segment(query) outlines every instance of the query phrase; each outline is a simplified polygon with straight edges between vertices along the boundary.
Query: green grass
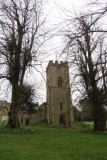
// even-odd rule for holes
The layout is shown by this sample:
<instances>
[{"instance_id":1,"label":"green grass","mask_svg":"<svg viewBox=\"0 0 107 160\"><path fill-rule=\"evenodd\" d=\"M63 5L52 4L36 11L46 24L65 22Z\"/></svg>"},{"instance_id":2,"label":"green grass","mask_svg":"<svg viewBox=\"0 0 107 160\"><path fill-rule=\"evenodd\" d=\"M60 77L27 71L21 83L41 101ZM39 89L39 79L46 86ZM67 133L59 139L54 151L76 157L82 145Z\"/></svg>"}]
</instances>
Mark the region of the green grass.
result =
<instances>
[{"instance_id":1,"label":"green grass","mask_svg":"<svg viewBox=\"0 0 107 160\"><path fill-rule=\"evenodd\" d=\"M28 128L17 131L13 130L6 130L2 128L0 131L0 160L107 160L107 134L105 133L95 133L91 131L75 131L74 129L60 128L53 128L39 127L39 126L35 128Z\"/></svg>"}]
</instances>

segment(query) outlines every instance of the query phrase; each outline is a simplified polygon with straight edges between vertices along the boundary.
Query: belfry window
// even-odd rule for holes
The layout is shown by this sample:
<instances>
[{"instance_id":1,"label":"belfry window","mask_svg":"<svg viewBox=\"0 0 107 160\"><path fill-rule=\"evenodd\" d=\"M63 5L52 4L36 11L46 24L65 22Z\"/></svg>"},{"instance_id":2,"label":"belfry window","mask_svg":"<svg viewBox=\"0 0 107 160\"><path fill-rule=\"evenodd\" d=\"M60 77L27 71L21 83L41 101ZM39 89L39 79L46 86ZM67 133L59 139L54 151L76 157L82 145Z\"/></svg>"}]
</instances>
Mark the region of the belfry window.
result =
<instances>
[{"instance_id":1,"label":"belfry window","mask_svg":"<svg viewBox=\"0 0 107 160\"><path fill-rule=\"evenodd\" d=\"M61 87L62 87L62 77L59 77L58 80L58 86Z\"/></svg>"}]
</instances>

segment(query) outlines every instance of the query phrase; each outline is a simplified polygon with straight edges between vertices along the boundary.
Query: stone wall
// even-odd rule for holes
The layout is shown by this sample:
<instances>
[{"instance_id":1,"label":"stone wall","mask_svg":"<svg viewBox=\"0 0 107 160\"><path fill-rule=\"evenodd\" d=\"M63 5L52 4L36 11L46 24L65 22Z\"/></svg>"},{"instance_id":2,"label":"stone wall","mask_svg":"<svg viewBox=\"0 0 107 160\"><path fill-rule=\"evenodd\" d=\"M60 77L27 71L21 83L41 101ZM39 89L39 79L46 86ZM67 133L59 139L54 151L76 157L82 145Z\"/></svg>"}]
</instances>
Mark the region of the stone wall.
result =
<instances>
[{"instance_id":1,"label":"stone wall","mask_svg":"<svg viewBox=\"0 0 107 160\"><path fill-rule=\"evenodd\" d=\"M19 121L21 125L26 125L31 124L32 125L42 122L46 121L45 122L47 121L47 109L46 102L42 104L42 106L41 104L37 110L36 108L36 110L33 114L29 115L25 112L20 112L19 115Z\"/></svg>"},{"instance_id":2,"label":"stone wall","mask_svg":"<svg viewBox=\"0 0 107 160\"><path fill-rule=\"evenodd\" d=\"M8 120L8 113L10 109L10 105L7 101L1 100L0 101L0 122L7 122Z\"/></svg>"}]
</instances>

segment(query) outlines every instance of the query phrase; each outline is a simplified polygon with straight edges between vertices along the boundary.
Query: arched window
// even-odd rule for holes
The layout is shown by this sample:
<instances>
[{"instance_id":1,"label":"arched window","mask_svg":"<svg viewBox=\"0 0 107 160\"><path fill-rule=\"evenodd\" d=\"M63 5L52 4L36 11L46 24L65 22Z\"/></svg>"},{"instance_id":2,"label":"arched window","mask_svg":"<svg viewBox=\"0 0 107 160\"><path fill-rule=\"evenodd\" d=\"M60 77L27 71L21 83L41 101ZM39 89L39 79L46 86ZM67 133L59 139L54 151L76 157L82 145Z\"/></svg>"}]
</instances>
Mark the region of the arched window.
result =
<instances>
[{"instance_id":1,"label":"arched window","mask_svg":"<svg viewBox=\"0 0 107 160\"><path fill-rule=\"evenodd\" d=\"M62 102L60 102L60 111L62 111Z\"/></svg>"},{"instance_id":2,"label":"arched window","mask_svg":"<svg viewBox=\"0 0 107 160\"><path fill-rule=\"evenodd\" d=\"M58 80L58 86L61 87L62 87L62 77L59 77Z\"/></svg>"}]
</instances>

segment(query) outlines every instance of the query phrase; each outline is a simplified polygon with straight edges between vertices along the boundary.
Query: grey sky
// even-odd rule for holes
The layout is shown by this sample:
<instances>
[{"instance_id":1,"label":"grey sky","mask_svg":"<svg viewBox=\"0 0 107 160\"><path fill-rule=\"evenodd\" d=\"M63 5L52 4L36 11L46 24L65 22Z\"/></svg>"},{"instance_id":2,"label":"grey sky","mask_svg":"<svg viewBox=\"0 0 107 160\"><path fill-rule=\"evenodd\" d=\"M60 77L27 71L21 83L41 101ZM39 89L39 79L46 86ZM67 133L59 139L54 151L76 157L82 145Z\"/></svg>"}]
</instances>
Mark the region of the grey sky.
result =
<instances>
[{"instance_id":1,"label":"grey sky","mask_svg":"<svg viewBox=\"0 0 107 160\"><path fill-rule=\"evenodd\" d=\"M44 13L48 15L47 18L47 26L49 29L52 28L57 28L57 29L50 33L50 37L54 32L55 36L54 35L53 38L46 42L44 46L43 45L44 52L47 52L47 54L45 54L45 56L40 57L40 59L42 62L42 67L38 67L38 71L39 69L41 73L39 73L35 71L35 75L30 76L29 75L28 80L34 84L41 97L39 101L40 101L41 104L44 101L46 101L46 87L45 80L44 80L46 76L46 67L48 63L49 60L56 60L56 58L59 60L63 59L58 57L60 56L58 56L61 52L65 44L64 45L63 39L64 37L60 35L58 35L58 29L62 27L60 24L61 23L66 19L68 14L69 14L69 10L72 13L80 11L84 9L87 2L87 0L46 0ZM6 99L7 95L5 91L4 86L5 84L6 86L7 82L5 82L1 89L0 94L1 94L0 99ZM10 97L12 96L7 96Z\"/></svg>"},{"instance_id":2,"label":"grey sky","mask_svg":"<svg viewBox=\"0 0 107 160\"><path fill-rule=\"evenodd\" d=\"M86 7L85 7L88 1L86 0L46 0L46 3L45 10L48 15L47 18L48 27L51 28L51 27L58 28L58 29L54 30L55 36L46 43L45 49L47 53L46 58L43 59L43 75L45 79L46 77L46 67L48 63L49 60L56 60L56 59L60 61L65 59L63 57L59 57L59 55L62 51L64 47L64 37L61 35L58 36L58 34L57 30L59 29L63 26L60 25L60 23L64 22L65 19L69 17L66 16L71 12L72 14L77 12L81 12L82 10L86 10ZM40 101L45 101L46 99L46 85L42 76L41 77L39 73L37 80L40 87L39 91L42 98ZM39 82L41 82L42 85L41 86ZM53 34L53 32L50 33Z\"/></svg>"}]
</instances>

